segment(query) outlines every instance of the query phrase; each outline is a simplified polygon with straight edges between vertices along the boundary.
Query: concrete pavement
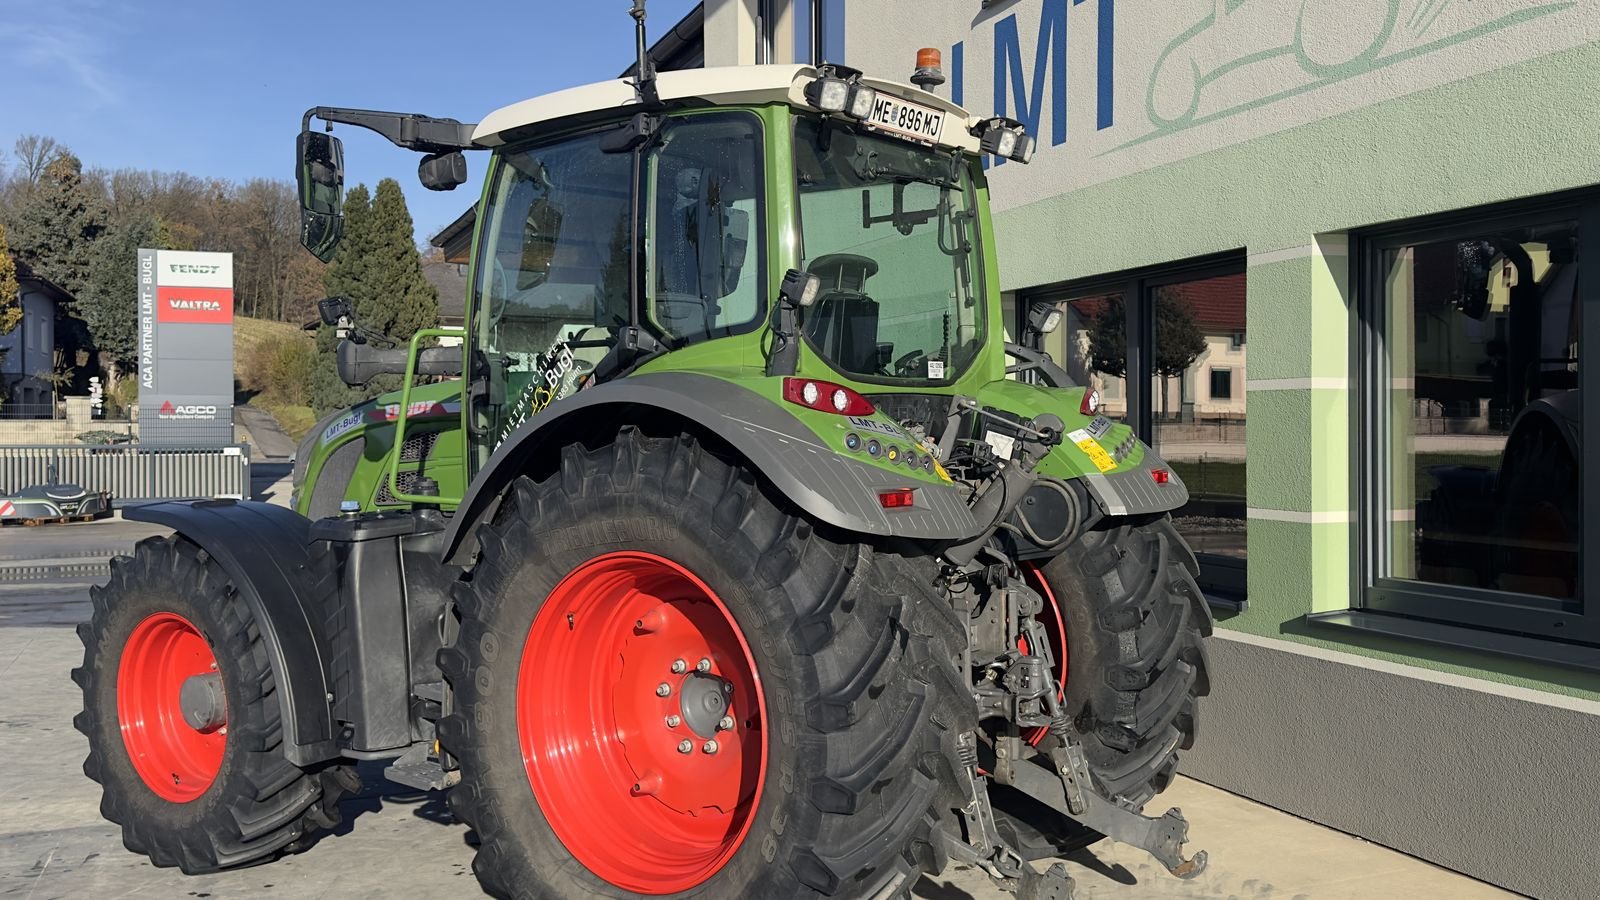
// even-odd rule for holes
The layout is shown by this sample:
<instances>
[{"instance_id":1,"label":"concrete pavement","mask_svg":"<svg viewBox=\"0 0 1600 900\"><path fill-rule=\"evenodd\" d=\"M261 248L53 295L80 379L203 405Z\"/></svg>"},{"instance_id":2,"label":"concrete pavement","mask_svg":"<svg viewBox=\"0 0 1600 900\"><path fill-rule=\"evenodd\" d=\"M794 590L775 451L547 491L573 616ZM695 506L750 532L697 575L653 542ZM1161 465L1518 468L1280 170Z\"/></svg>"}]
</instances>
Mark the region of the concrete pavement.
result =
<instances>
[{"instance_id":1,"label":"concrete pavement","mask_svg":"<svg viewBox=\"0 0 1600 900\"><path fill-rule=\"evenodd\" d=\"M347 824L306 851L263 866L198 878L155 867L122 848L119 830L98 816L98 787L80 771L88 744L70 723L82 700L68 674L83 654L72 628L89 617L86 580L24 581L17 568L45 559L104 568L106 558L163 529L141 523L115 520L86 524L0 531L0 735L5 736L6 763L0 766L0 897L162 897L385 898L403 894L478 895L471 871L470 831L452 819L440 793L422 794L384 782L380 764L363 765L364 791L344 804ZM1183 808L1192 825L1189 850L1208 850L1211 866L1193 882L1174 879L1142 851L1104 841L1069 858L1079 900L1158 898L1250 900L1349 900L1398 897L1485 900L1515 896L1496 888L1181 777L1150 807L1152 815L1174 805ZM1007 897L980 871L960 866L916 885L915 896L928 900L996 900ZM258 499L287 503L287 466L258 463L252 467Z\"/></svg>"},{"instance_id":2,"label":"concrete pavement","mask_svg":"<svg viewBox=\"0 0 1600 900\"><path fill-rule=\"evenodd\" d=\"M345 804L348 821L338 834L326 836L307 851L267 865L212 876L190 877L152 865L122 848L118 830L98 815L98 787L80 772L87 742L70 726L81 697L67 675L83 653L71 627L89 614L83 586L0 586L0 733L6 737L7 762L0 770L0 895L40 899L65 897L368 898L432 894L475 895L468 829L452 820L440 794L421 794L383 782L377 765L364 766L365 791ZM1241 900L1347 900L1393 897L1486 900L1514 895L1181 777L1151 810L1180 805L1192 823L1190 848L1210 851L1211 867L1192 883L1174 879L1140 851L1104 842L1069 859L1080 900L1237 898ZM915 895L926 900L997 900L1004 897L979 871L958 868L918 884Z\"/></svg>"}]
</instances>

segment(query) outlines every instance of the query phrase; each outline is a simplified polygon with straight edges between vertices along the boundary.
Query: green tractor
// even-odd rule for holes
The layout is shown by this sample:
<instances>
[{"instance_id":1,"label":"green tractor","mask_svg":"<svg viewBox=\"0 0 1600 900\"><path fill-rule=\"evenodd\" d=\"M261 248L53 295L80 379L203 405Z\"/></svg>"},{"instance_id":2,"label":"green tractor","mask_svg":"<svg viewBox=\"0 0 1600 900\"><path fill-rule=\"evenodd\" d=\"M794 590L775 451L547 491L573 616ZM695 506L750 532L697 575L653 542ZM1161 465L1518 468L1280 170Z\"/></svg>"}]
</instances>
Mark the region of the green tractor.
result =
<instances>
[{"instance_id":1,"label":"green tractor","mask_svg":"<svg viewBox=\"0 0 1600 900\"><path fill-rule=\"evenodd\" d=\"M1188 498L1179 476L1036 348L1060 313L1037 308L1020 345L1005 342L983 157L1027 161L1033 141L1014 120L974 117L928 91L824 64L653 73L642 51L639 76L540 96L493 112L480 123L320 106L308 112L297 144L306 246L326 259L339 240L343 149L311 120L370 128L424 156L419 172L430 189L464 183L466 152L490 157L477 221L466 329L428 329L387 350L339 298L323 302L347 383L401 374L402 389L321 422L298 454L294 509L231 500L144 506L124 514L174 529L117 561L82 627L85 765L129 849L192 874L265 861L336 825L358 761L384 760L390 781L440 791L481 841L473 869L495 896L899 897L952 862L978 866L1023 898L1070 897L1067 869L1034 865L1106 837L1144 848L1181 878L1202 870L1179 811L1142 815L1194 739L1211 623L1191 554L1169 518Z\"/></svg>"}]
</instances>

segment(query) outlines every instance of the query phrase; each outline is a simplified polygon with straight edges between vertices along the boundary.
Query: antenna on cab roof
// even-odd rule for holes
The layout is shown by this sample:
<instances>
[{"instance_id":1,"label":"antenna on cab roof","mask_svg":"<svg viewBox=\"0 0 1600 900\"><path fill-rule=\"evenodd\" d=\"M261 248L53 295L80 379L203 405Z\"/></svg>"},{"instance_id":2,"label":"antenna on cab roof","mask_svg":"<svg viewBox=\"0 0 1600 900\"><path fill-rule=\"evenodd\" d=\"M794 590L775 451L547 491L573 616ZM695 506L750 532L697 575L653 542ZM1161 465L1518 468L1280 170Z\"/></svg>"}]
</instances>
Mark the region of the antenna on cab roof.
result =
<instances>
[{"instance_id":1,"label":"antenna on cab roof","mask_svg":"<svg viewBox=\"0 0 1600 900\"><path fill-rule=\"evenodd\" d=\"M646 21L645 0L634 0L630 13L636 23L636 41L637 63L635 75L635 86L640 102L649 107L659 106L660 102L655 83L655 68L647 46L645 19Z\"/></svg>"}]
</instances>

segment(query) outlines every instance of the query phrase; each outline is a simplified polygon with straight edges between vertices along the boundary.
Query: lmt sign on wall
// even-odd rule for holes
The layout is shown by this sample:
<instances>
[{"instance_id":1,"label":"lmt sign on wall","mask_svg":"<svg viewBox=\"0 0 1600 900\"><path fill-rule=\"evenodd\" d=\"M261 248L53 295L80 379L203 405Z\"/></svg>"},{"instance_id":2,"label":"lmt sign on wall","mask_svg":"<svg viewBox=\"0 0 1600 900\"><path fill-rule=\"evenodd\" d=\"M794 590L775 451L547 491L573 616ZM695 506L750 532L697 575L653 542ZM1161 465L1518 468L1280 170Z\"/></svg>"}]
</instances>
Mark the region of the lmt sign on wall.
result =
<instances>
[{"instance_id":1,"label":"lmt sign on wall","mask_svg":"<svg viewBox=\"0 0 1600 900\"><path fill-rule=\"evenodd\" d=\"M140 442L144 444L218 446L233 444L233 278L231 253L139 249L138 259L139 377Z\"/></svg>"}]
</instances>

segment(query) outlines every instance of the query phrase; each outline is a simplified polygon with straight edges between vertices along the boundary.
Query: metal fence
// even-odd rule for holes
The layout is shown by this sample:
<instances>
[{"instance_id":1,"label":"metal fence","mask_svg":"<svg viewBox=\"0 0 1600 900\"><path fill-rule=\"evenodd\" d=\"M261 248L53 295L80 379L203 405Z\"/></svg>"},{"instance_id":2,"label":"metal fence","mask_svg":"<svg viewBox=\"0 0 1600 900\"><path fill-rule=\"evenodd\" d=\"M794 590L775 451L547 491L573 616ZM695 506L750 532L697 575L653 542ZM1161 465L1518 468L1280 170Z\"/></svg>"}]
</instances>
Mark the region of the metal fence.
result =
<instances>
[{"instance_id":1,"label":"metal fence","mask_svg":"<svg viewBox=\"0 0 1600 900\"><path fill-rule=\"evenodd\" d=\"M121 445L103 446L31 445L23 446L0 446L0 492L13 491L48 482L53 474L58 482L75 484L91 491L111 491L116 506L132 501L225 498L247 499L251 494L249 448L244 446L192 448Z\"/></svg>"}]
</instances>

